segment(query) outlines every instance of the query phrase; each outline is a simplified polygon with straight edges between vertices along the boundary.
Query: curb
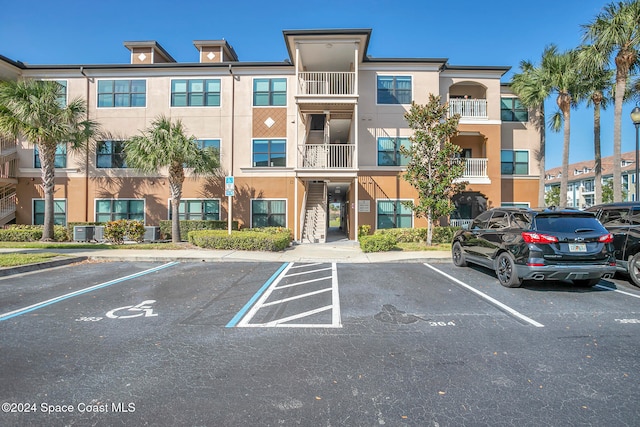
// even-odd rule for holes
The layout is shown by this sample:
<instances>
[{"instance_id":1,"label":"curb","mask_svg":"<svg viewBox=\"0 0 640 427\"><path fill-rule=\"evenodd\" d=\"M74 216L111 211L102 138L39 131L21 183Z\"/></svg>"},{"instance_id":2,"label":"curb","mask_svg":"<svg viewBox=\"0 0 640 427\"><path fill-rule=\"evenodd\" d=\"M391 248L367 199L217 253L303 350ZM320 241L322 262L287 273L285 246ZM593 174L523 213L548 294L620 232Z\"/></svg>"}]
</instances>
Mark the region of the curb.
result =
<instances>
[{"instance_id":1,"label":"curb","mask_svg":"<svg viewBox=\"0 0 640 427\"><path fill-rule=\"evenodd\" d=\"M0 268L0 277L5 277L9 276L33 271L42 270L75 263L87 260L89 258L85 256L73 256L69 257L61 257L53 259L49 261L12 267L6 267Z\"/></svg>"}]
</instances>

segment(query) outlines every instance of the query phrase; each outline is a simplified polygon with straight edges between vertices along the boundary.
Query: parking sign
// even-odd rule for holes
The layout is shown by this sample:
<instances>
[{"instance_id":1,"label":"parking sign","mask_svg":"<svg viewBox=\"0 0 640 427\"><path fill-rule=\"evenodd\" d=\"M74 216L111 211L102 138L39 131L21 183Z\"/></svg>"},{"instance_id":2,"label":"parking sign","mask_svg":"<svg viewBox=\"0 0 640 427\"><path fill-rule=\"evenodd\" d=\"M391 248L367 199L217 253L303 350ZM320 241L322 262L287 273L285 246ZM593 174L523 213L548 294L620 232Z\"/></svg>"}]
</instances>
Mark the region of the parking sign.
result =
<instances>
[{"instance_id":1,"label":"parking sign","mask_svg":"<svg viewBox=\"0 0 640 427\"><path fill-rule=\"evenodd\" d=\"M232 176L229 176L225 177L225 196L234 196L234 177Z\"/></svg>"}]
</instances>

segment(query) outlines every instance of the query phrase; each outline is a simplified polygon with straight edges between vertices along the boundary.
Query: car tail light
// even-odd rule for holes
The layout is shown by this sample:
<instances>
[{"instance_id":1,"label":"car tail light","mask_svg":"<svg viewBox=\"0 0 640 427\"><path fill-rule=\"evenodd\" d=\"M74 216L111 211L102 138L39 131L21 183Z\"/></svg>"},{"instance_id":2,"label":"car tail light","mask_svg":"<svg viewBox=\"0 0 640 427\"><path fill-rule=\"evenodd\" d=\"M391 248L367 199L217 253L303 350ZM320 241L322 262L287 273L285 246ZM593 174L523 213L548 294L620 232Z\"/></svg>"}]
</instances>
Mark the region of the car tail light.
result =
<instances>
[{"instance_id":1,"label":"car tail light","mask_svg":"<svg viewBox=\"0 0 640 427\"><path fill-rule=\"evenodd\" d=\"M600 236L598 239L599 242L604 243L612 243L613 241L613 235L610 233L608 233L608 234Z\"/></svg>"},{"instance_id":2,"label":"car tail light","mask_svg":"<svg viewBox=\"0 0 640 427\"><path fill-rule=\"evenodd\" d=\"M535 232L522 232L522 237L526 243L540 243L545 244L554 243L558 242L558 238L554 236Z\"/></svg>"}]
</instances>

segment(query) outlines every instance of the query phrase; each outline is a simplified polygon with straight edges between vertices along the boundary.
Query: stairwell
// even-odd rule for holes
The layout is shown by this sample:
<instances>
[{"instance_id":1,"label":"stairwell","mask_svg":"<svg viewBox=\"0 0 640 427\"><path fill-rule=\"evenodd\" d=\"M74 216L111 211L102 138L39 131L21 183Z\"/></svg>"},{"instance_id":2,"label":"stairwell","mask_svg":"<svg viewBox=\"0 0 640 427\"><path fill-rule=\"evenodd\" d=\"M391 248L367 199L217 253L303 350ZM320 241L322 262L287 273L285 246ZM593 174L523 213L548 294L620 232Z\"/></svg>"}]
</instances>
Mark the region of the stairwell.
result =
<instances>
[{"instance_id":1,"label":"stairwell","mask_svg":"<svg viewBox=\"0 0 640 427\"><path fill-rule=\"evenodd\" d=\"M302 243L326 243L326 222L327 214L326 209L327 205L326 194L326 183L309 183L308 185L306 206L303 231L302 236Z\"/></svg>"}]
</instances>

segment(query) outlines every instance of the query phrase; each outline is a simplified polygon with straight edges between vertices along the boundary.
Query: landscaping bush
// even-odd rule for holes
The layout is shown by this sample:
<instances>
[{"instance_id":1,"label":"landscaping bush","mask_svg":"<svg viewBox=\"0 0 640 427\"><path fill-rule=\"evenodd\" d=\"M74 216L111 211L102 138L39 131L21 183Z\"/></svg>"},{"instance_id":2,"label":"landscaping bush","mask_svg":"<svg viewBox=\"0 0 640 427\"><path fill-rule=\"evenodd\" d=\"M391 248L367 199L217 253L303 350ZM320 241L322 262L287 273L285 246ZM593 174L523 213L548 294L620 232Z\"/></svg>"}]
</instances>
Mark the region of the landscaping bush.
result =
<instances>
[{"instance_id":1,"label":"landscaping bush","mask_svg":"<svg viewBox=\"0 0 640 427\"><path fill-rule=\"evenodd\" d=\"M229 236L228 231L218 230L204 230L192 231L188 233L188 242L200 247L212 249L225 249L267 251L279 251L283 250L289 246L291 241L291 232L287 229L280 229L281 231L257 229L245 231L233 231Z\"/></svg>"},{"instance_id":2,"label":"landscaping bush","mask_svg":"<svg viewBox=\"0 0 640 427\"><path fill-rule=\"evenodd\" d=\"M386 234L395 236L398 243L421 242L426 242L427 238L427 227L421 228L402 228L382 229L376 230L375 234ZM432 244L445 243L450 243L456 230L460 229L460 227L442 226L437 226L432 228Z\"/></svg>"},{"instance_id":3,"label":"landscaping bush","mask_svg":"<svg viewBox=\"0 0 640 427\"><path fill-rule=\"evenodd\" d=\"M368 235L370 234L371 226L372 225L364 224L358 227L358 237Z\"/></svg>"},{"instance_id":4,"label":"landscaping bush","mask_svg":"<svg viewBox=\"0 0 640 427\"><path fill-rule=\"evenodd\" d=\"M209 220L179 220L180 228L180 232L182 240L187 240L186 238L190 231L203 230L228 230L227 221ZM172 220L164 220L160 222L160 232L164 239L171 239L172 235ZM232 230L238 230L238 221L232 221Z\"/></svg>"},{"instance_id":5,"label":"landscaping bush","mask_svg":"<svg viewBox=\"0 0 640 427\"><path fill-rule=\"evenodd\" d=\"M40 225L12 225L7 228L0 230L0 241L27 242L38 241L42 239L43 227ZM66 227L57 225L54 228L54 240L60 242L69 240L69 236Z\"/></svg>"},{"instance_id":6,"label":"landscaping bush","mask_svg":"<svg viewBox=\"0 0 640 427\"><path fill-rule=\"evenodd\" d=\"M143 222L135 220L123 220L110 221L105 224L104 237L111 242L117 244L123 244L126 237L131 240L137 242L142 242L143 240L145 231Z\"/></svg>"},{"instance_id":7,"label":"landscaping bush","mask_svg":"<svg viewBox=\"0 0 640 427\"><path fill-rule=\"evenodd\" d=\"M361 250L364 252L379 252L392 250L396 245L397 241L394 235L386 233L388 234L377 234L366 236L361 236L359 240Z\"/></svg>"}]
</instances>

